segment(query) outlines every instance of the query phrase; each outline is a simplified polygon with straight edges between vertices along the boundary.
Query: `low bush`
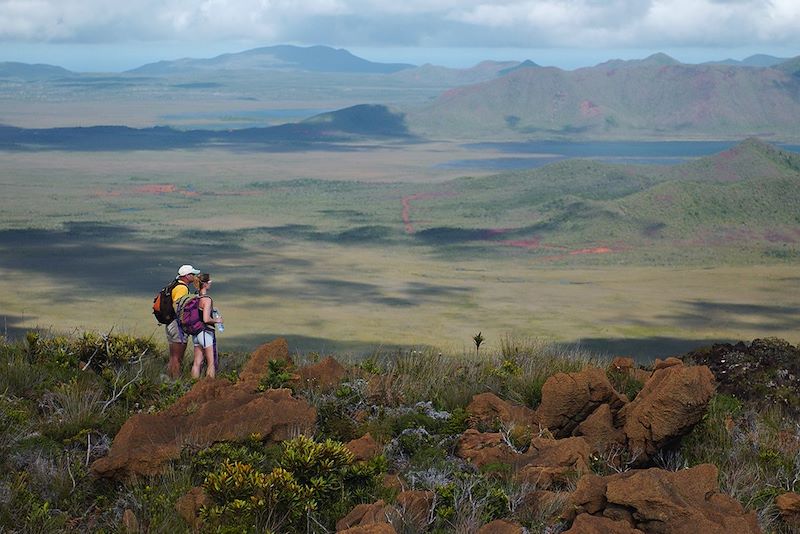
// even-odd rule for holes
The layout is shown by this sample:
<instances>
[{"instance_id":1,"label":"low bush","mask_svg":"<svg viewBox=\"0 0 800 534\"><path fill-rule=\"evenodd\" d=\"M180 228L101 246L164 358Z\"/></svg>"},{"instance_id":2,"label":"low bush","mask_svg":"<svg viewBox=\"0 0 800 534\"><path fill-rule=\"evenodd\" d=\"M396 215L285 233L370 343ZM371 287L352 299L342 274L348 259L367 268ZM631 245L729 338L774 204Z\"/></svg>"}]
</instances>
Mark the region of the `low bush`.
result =
<instances>
[{"instance_id":1,"label":"low bush","mask_svg":"<svg viewBox=\"0 0 800 534\"><path fill-rule=\"evenodd\" d=\"M220 469L207 475L203 486L215 504L204 509L202 515L211 525L241 528L247 531L305 532L309 530L311 525L318 524L322 528L330 528L336 520L346 514L354 504L372 500L377 486L377 478L384 468L381 458L366 462L355 462L352 453L340 443L329 440L317 442L303 435L284 443L278 465L268 472L263 472L247 463L225 461Z\"/></svg>"}]
</instances>

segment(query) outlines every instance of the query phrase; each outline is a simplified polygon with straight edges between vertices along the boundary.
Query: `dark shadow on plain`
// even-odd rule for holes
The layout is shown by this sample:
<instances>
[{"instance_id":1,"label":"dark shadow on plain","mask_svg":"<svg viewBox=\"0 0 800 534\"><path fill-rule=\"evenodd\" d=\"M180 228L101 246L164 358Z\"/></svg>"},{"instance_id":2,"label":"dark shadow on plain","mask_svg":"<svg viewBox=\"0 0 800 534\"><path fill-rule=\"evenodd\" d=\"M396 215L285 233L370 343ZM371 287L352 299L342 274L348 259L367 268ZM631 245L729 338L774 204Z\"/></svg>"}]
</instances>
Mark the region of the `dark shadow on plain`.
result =
<instances>
[{"instance_id":1,"label":"dark shadow on plain","mask_svg":"<svg viewBox=\"0 0 800 534\"><path fill-rule=\"evenodd\" d=\"M169 127L132 128L127 126L107 125L84 127L66 127L39 129L30 129L0 125L0 150L33 151L54 150L87 151L164 150L214 147L236 150L250 150L284 152L303 150L343 151L364 150L367 146L355 147L342 144L365 138L410 138L404 114L393 112L383 105L358 105L318 116L307 121L266 127L225 130L179 130ZM121 82L113 81L110 86L116 87Z\"/></svg>"},{"instance_id":2,"label":"dark shadow on plain","mask_svg":"<svg viewBox=\"0 0 800 534\"><path fill-rule=\"evenodd\" d=\"M76 300L87 294L95 295L107 291L109 297L119 294L154 295L157 290L174 278L178 266L185 263L195 264L205 271L214 272L214 260L224 261L230 258L239 258L243 253L242 248L234 242L217 239L212 247L205 247L203 240L176 239L176 236L167 236L161 241L143 237L128 227L92 222L71 222L56 230L33 229L0 231L0 267L13 271L43 274L63 283ZM61 294L60 299L69 298Z\"/></svg>"},{"instance_id":3,"label":"dark shadow on plain","mask_svg":"<svg viewBox=\"0 0 800 534\"><path fill-rule=\"evenodd\" d=\"M221 351L240 351L251 352L261 345L272 341L278 338L283 338L287 340L290 353L306 353L315 352L321 355L349 354L358 357L366 357L374 354L404 350L408 348L400 345L378 345L357 341L337 340L319 337L295 335L284 335L269 333L226 337L222 333L217 340Z\"/></svg>"},{"instance_id":4,"label":"dark shadow on plain","mask_svg":"<svg viewBox=\"0 0 800 534\"><path fill-rule=\"evenodd\" d=\"M794 329L800 321L800 306L785 306L722 302L697 301L681 302L687 311L662 316L663 319L677 326L690 328L707 325L724 325L729 328L756 328L761 331L769 332L789 330ZM758 317L758 322L753 322L753 317Z\"/></svg>"},{"instance_id":5,"label":"dark shadow on plain","mask_svg":"<svg viewBox=\"0 0 800 534\"><path fill-rule=\"evenodd\" d=\"M11 341L22 339L30 329L19 326L27 319L25 317L18 315L11 315L3 314L0 318L0 336L5 337L6 340Z\"/></svg>"},{"instance_id":6,"label":"dark shadow on plain","mask_svg":"<svg viewBox=\"0 0 800 534\"><path fill-rule=\"evenodd\" d=\"M637 363L648 365L656 358L664 359L671 356L680 356L696 349L716 343L727 343L736 342L729 339L695 339L664 337L650 337L648 338L584 338L578 341L558 344L562 348L568 350L577 349L590 352L602 358L611 359L617 356L632 357Z\"/></svg>"}]
</instances>

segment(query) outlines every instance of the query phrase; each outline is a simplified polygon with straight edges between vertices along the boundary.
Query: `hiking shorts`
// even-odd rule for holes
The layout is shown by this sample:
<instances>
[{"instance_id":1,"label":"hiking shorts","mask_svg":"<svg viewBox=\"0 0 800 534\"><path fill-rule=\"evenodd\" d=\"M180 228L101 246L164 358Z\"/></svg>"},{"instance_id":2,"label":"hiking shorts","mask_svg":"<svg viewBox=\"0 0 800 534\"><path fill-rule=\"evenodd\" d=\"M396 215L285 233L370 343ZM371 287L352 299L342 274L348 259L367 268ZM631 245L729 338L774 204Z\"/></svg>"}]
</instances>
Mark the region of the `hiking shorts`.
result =
<instances>
[{"instance_id":1,"label":"hiking shorts","mask_svg":"<svg viewBox=\"0 0 800 534\"><path fill-rule=\"evenodd\" d=\"M183 332L179 325L177 320L173 320L172 322L165 326L166 335L168 343L187 343L188 339L187 335Z\"/></svg>"},{"instance_id":2,"label":"hiking shorts","mask_svg":"<svg viewBox=\"0 0 800 534\"><path fill-rule=\"evenodd\" d=\"M193 337L193 341L194 345L206 348L214 346L215 342L215 332L213 331L204 330L198 334Z\"/></svg>"}]
</instances>

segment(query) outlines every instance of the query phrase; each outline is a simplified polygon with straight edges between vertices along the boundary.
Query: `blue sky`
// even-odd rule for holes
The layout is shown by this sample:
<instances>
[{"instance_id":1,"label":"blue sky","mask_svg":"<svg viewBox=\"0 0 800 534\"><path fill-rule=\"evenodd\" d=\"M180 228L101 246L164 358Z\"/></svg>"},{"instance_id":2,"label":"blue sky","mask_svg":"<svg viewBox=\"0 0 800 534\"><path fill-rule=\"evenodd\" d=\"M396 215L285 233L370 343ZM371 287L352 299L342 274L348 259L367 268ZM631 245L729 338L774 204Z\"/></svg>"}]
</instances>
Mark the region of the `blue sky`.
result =
<instances>
[{"instance_id":1,"label":"blue sky","mask_svg":"<svg viewBox=\"0 0 800 534\"><path fill-rule=\"evenodd\" d=\"M661 51L688 63L731 58L740 59L759 52L786 58L800 55L800 0L315 0L129 0L121 3L104 0L0 0L0 60L57 64L76 71L123 71L151 61L184 57L207 57L275 44L326 45L344 48L370 60L466 67L485 59L532 60L540 64L571 68L592 65L612 58L633 59Z\"/></svg>"}]
</instances>

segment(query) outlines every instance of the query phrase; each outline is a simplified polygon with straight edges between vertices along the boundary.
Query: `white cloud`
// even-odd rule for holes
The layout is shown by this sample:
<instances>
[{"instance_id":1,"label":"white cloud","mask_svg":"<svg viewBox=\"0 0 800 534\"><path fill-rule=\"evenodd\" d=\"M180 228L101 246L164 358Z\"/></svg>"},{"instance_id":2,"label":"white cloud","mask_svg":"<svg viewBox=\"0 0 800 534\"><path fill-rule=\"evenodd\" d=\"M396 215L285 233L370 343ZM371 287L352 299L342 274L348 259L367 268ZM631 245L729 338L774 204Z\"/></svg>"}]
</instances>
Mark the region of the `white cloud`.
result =
<instances>
[{"instance_id":1,"label":"white cloud","mask_svg":"<svg viewBox=\"0 0 800 534\"><path fill-rule=\"evenodd\" d=\"M770 45L800 46L800 2L794 0L364 0L130 0L121 3L104 0L0 0L0 41L89 42L180 40L208 41L239 40L312 43L321 42L342 46L382 46L423 44L429 46L600 47L653 47Z\"/></svg>"}]
</instances>

